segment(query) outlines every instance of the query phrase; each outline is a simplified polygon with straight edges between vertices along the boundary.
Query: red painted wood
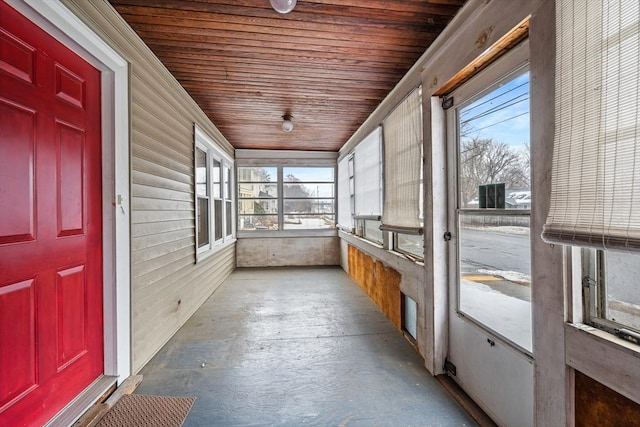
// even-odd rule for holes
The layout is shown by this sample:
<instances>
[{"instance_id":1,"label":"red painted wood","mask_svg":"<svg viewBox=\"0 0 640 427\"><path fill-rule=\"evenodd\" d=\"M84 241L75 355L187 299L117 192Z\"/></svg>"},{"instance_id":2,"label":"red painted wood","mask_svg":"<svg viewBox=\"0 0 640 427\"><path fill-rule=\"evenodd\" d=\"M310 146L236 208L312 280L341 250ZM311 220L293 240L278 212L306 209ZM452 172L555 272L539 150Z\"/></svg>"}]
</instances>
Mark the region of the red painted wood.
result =
<instances>
[{"instance_id":1,"label":"red painted wood","mask_svg":"<svg viewBox=\"0 0 640 427\"><path fill-rule=\"evenodd\" d=\"M100 123L100 72L94 68L27 20L0 0L0 426L21 426L42 425L103 373L102 259Z\"/></svg>"},{"instance_id":2,"label":"red painted wood","mask_svg":"<svg viewBox=\"0 0 640 427\"><path fill-rule=\"evenodd\" d=\"M3 196L0 200L0 243L13 243L34 239L35 201L35 183L33 166L35 160L36 112L0 98L0 140L2 144L0 148L0 192ZM10 200L3 197L9 192L13 195Z\"/></svg>"}]
</instances>

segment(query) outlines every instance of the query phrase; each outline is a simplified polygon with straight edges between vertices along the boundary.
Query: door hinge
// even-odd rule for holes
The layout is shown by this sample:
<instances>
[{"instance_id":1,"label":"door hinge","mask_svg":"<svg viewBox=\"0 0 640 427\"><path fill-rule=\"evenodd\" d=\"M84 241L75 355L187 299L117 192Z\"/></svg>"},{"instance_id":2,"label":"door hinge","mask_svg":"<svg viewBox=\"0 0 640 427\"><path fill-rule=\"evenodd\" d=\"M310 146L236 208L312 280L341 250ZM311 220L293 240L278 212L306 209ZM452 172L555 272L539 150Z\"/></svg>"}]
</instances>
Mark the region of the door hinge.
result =
<instances>
[{"instance_id":1,"label":"door hinge","mask_svg":"<svg viewBox=\"0 0 640 427\"><path fill-rule=\"evenodd\" d=\"M446 110L452 107L454 103L454 99L453 97L445 98L447 97L442 97L442 103L441 105L443 110Z\"/></svg>"},{"instance_id":2,"label":"door hinge","mask_svg":"<svg viewBox=\"0 0 640 427\"><path fill-rule=\"evenodd\" d=\"M452 362L447 359L445 361L445 370L449 375L456 376L456 367Z\"/></svg>"}]
</instances>

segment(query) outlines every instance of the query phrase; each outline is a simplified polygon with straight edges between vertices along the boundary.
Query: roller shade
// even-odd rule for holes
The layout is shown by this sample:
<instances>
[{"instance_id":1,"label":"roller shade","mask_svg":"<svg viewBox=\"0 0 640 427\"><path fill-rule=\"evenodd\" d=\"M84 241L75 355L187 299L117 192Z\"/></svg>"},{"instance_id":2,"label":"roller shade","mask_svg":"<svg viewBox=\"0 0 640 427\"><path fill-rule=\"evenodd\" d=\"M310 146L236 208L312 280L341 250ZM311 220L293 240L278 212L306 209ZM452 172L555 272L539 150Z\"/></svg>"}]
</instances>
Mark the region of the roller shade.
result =
<instances>
[{"instance_id":1,"label":"roller shade","mask_svg":"<svg viewBox=\"0 0 640 427\"><path fill-rule=\"evenodd\" d=\"M639 142L640 40L640 3L636 0L563 0L557 2L556 77L556 123L552 172L552 188L550 209L542 236L545 241L570 245L633 251L640 251L640 146Z\"/></svg>"},{"instance_id":2,"label":"roller shade","mask_svg":"<svg viewBox=\"0 0 640 427\"><path fill-rule=\"evenodd\" d=\"M423 228L420 222L420 205L421 201L420 192L422 153L422 138L423 134L421 100L421 89L417 88L405 98L383 122L384 150L384 206L382 220L382 228L394 231L418 232Z\"/></svg>"},{"instance_id":3,"label":"roller shade","mask_svg":"<svg viewBox=\"0 0 640 427\"><path fill-rule=\"evenodd\" d=\"M382 135L380 127L378 127L357 145L354 150L355 176L355 216L372 216L381 215L382 209L381 203L382 199L381 152L381 143Z\"/></svg>"},{"instance_id":4,"label":"roller shade","mask_svg":"<svg viewBox=\"0 0 640 427\"><path fill-rule=\"evenodd\" d=\"M349 156L346 156L338 162L338 189L337 187L338 195L338 226L342 229L350 232L354 229L351 211L349 177L348 162Z\"/></svg>"}]
</instances>

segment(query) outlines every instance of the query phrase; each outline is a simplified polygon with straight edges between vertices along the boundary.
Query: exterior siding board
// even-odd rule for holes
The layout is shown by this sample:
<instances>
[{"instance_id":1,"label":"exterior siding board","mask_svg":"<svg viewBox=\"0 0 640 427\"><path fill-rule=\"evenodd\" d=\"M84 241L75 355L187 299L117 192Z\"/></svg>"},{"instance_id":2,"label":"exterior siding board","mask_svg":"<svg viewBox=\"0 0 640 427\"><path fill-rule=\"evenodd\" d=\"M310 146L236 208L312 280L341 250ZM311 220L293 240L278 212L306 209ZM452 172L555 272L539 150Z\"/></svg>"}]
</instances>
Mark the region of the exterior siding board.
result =
<instances>
[{"instance_id":1,"label":"exterior siding board","mask_svg":"<svg viewBox=\"0 0 640 427\"><path fill-rule=\"evenodd\" d=\"M131 237L134 238L141 237L158 233L162 233L182 229L191 229L193 232L193 221L189 220L176 220L172 221L168 221L156 223L151 223L137 224L135 232L132 232Z\"/></svg>"},{"instance_id":2,"label":"exterior siding board","mask_svg":"<svg viewBox=\"0 0 640 427\"><path fill-rule=\"evenodd\" d=\"M161 166L163 166L180 173L189 174L193 174L193 167L186 165L191 156L191 150L187 156L174 150L168 149L167 145L159 145L156 141L149 138L145 135L139 133L135 138L137 142L136 146L132 148L132 156L143 159Z\"/></svg>"},{"instance_id":3,"label":"exterior siding board","mask_svg":"<svg viewBox=\"0 0 640 427\"><path fill-rule=\"evenodd\" d=\"M144 172L152 175L181 183L188 184L190 189L192 184L192 179L190 175L174 171L168 168L138 157L132 156L131 161L133 170ZM132 144L136 144L136 140L132 138Z\"/></svg>"},{"instance_id":4,"label":"exterior siding board","mask_svg":"<svg viewBox=\"0 0 640 427\"><path fill-rule=\"evenodd\" d=\"M133 360L139 360L142 366L154 355L147 352L143 353L138 353L149 347L158 346L159 349L191 316L195 310L190 307L198 308L212 293L208 289L216 289L233 270L234 260L234 250L232 246L227 248L217 256L208 258L205 266L198 270L193 269L186 275L181 277L176 273L152 286L161 297L154 301L153 292L145 291L141 292L144 297L138 307L142 311L133 313L133 318L145 324L134 324L134 330L133 341L139 344L133 347ZM209 286L198 289L193 289L192 283L205 283ZM166 330L172 330L172 334L166 334ZM131 296L137 299L137 294ZM159 337L164 337L161 342Z\"/></svg>"},{"instance_id":5,"label":"exterior siding board","mask_svg":"<svg viewBox=\"0 0 640 427\"><path fill-rule=\"evenodd\" d=\"M139 272L140 276L150 273L156 270L159 262L164 265L168 265L181 259L187 259L191 256L191 252L188 247L187 247L158 256L149 259L149 260L141 262L136 266L136 270Z\"/></svg>"},{"instance_id":6,"label":"exterior siding board","mask_svg":"<svg viewBox=\"0 0 640 427\"><path fill-rule=\"evenodd\" d=\"M161 199L177 201L192 201L193 197L190 193L166 189L158 187L148 186L141 186L134 183L131 187L131 192L132 196L137 197L141 197L146 195L146 197L154 199Z\"/></svg>"},{"instance_id":7,"label":"exterior siding board","mask_svg":"<svg viewBox=\"0 0 640 427\"><path fill-rule=\"evenodd\" d=\"M161 211L137 211L132 213L132 225L133 223L132 230L137 224L142 223L157 222L179 220L194 220L194 213L185 211L181 212Z\"/></svg>"},{"instance_id":8,"label":"exterior siding board","mask_svg":"<svg viewBox=\"0 0 640 427\"><path fill-rule=\"evenodd\" d=\"M133 184L137 184L146 185L151 187L164 188L173 190L186 192L189 193L192 185L191 183L184 183L173 181L173 180L157 176L149 173L133 170L131 171L132 176L131 180Z\"/></svg>"},{"instance_id":9,"label":"exterior siding board","mask_svg":"<svg viewBox=\"0 0 640 427\"><path fill-rule=\"evenodd\" d=\"M181 86L108 3L101 0L62 0L71 10L130 63L130 103L131 201L131 305L132 327L132 372L137 372L185 322L235 268L234 243L220 251L196 264L195 257L193 178L193 123L197 124L219 143L221 149L233 156L233 149Z\"/></svg>"}]
</instances>

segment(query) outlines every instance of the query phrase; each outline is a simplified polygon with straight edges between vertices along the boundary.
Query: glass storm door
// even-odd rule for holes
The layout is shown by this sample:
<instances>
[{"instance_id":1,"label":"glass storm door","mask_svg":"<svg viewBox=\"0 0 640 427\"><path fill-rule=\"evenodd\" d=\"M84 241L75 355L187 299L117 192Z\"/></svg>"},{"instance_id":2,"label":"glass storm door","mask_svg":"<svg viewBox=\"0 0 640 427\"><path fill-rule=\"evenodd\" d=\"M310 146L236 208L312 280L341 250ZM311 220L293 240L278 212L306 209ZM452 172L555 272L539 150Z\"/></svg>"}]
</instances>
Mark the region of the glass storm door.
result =
<instances>
[{"instance_id":1,"label":"glass storm door","mask_svg":"<svg viewBox=\"0 0 640 427\"><path fill-rule=\"evenodd\" d=\"M467 82L453 93L453 105L447 112L449 148L450 191L449 228L452 233L450 252L450 338L448 360L448 372L473 399L499 424L525 426L533 424L533 379L531 322L530 213L532 198L530 178L528 42L524 42Z\"/></svg>"}]
</instances>

